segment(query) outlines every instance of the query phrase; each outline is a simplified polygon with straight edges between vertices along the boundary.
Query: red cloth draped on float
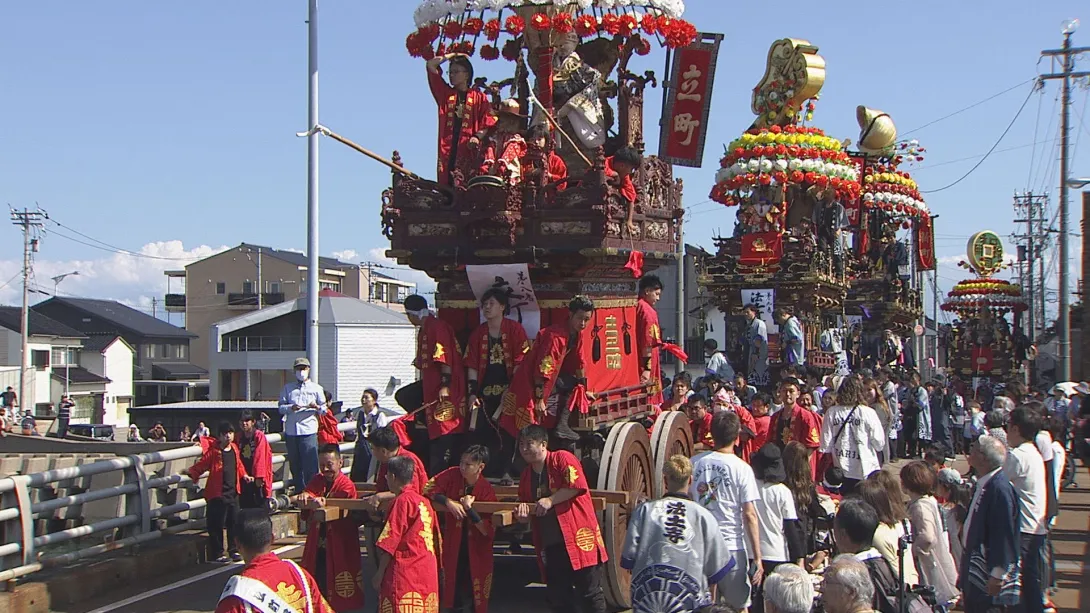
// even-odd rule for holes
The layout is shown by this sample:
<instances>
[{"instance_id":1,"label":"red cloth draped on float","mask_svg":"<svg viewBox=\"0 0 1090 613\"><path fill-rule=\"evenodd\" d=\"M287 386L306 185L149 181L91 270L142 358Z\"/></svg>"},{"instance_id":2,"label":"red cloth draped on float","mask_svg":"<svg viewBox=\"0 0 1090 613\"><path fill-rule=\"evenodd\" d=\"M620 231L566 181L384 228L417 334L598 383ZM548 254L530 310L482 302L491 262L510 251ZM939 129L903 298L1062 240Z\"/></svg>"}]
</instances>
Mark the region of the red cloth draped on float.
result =
<instances>
[{"instance_id":1,"label":"red cloth draped on float","mask_svg":"<svg viewBox=\"0 0 1090 613\"><path fill-rule=\"evenodd\" d=\"M506 367L509 381L513 376L515 371L530 350L530 343L522 325L515 321L504 318L501 324L501 341L504 363ZM471 334L467 343L465 361L465 367L477 370L479 380L483 378L489 363L489 338L488 323L483 323Z\"/></svg>"},{"instance_id":2,"label":"red cloth draped on float","mask_svg":"<svg viewBox=\"0 0 1090 613\"><path fill-rule=\"evenodd\" d=\"M459 101L459 93L444 80L441 73L428 71L429 86L438 108L438 126L439 134L438 143L437 180L440 184L449 185L449 173L454 169L448 168L451 154L457 137L456 163L467 179L472 175L471 171L479 152L470 151L469 140L480 132L494 125L496 120L487 97L483 92L473 89L467 91L463 102ZM454 134L457 116L461 118L461 125L457 135Z\"/></svg>"},{"instance_id":3,"label":"red cloth draped on float","mask_svg":"<svg viewBox=\"0 0 1090 613\"><path fill-rule=\"evenodd\" d=\"M493 546L495 531L489 514L481 515L488 534L483 533L467 519L459 520L449 513L444 513L441 520L443 542L442 555L443 581L440 604L442 609L453 609L457 587L458 567L463 534L463 525L468 522L468 554L475 613L486 613L493 580ZM427 495L441 494L453 501L458 501L466 494L467 484L458 467L452 467L441 472L429 481L425 489ZM493 502L498 500L493 487L484 477L479 477L473 487L471 495L479 502Z\"/></svg>"},{"instance_id":4,"label":"red cloth draped on float","mask_svg":"<svg viewBox=\"0 0 1090 613\"><path fill-rule=\"evenodd\" d=\"M419 492L423 492L428 479L426 470L424 465L418 456L404 447L401 447L395 455L400 456L409 457L412 461L414 465L413 479L411 485ZM377 470L375 483L376 487L376 492L385 492L390 490L387 481L387 467L385 463L381 463Z\"/></svg>"},{"instance_id":5,"label":"red cloth draped on float","mask_svg":"<svg viewBox=\"0 0 1090 613\"><path fill-rule=\"evenodd\" d=\"M589 487L581 465L574 455L566 451L548 451L544 468L550 493L554 493L562 489L577 489L580 493L570 500L556 504L550 512L555 512L573 571L586 568L609 561L589 491ZM540 497L533 488L534 475L533 466L527 466L522 472L519 484L519 501L534 504ZM545 577L542 555L544 549L542 544L538 518L532 517L532 534L541 573Z\"/></svg>"},{"instance_id":6,"label":"red cloth draped on float","mask_svg":"<svg viewBox=\"0 0 1090 613\"><path fill-rule=\"evenodd\" d=\"M331 444L338 444L344 441L344 435L338 429L339 420L329 411L318 414L318 429L317 436L319 446Z\"/></svg>"},{"instance_id":7,"label":"red cloth draped on float","mask_svg":"<svg viewBox=\"0 0 1090 613\"><path fill-rule=\"evenodd\" d=\"M430 314L423 318L418 334L418 346L415 364L421 371L426 416L429 439L433 440L445 434L464 431L466 424L464 407L465 401L465 374L461 357L462 352L457 342L453 328L448 323ZM449 400L439 403L439 392L442 387L442 365L450 366Z\"/></svg>"},{"instance_id":8,"label":"red cloth draped on float","mask_svg":"<svg viewBox=\"0 0 1090 613\"><path fill-rule=\"evenodd\" d=\"M364 605L364 598L359 540L359 524L349 517L327 522L310 521L311 512L304 511L303 516L309 524L301 565L321 584L325 585L329 603L338 611L361 609ZM357 491L351 478L339 472L331 485L321 473L315 476L304 491L314 497L345 499L357 499ZM318 557L323 547L325 558L325 576L318 576Z\"/></svg>"},{"instance_id":9,"label":"red cloth draped on float","mask_svg":"<svg viewBox=\"0 0 1090 613\"><path fill-rule=\"evenodd\" d=\"M650 370L649 402L653 406L657 407L663 403L661 368L659 349L662 345L661 332L658 315L654 307L641 297L637 302L636 311L636 324L637 354L640 360L641 377L645 370Z\"/></svg>"},{"instance_id":10,"label":"red cloth draped on float","mask_svg":"<svg viewBox=\"0 0 1090 613\"><path fill-rule=\"evenodd\" d=\"M534 411L536 377L540 376L543 381L543 397L548 399L560 373L573 375L578 378L584 376L585 363L582 334L569 335L569 326L565 323L547 327L540 331L529 353L514 374L510 385L501 402L502 412L499 425L516 438L520 430L527 425L539 423ZM550 415L545 418L543 425L548 428L555 427L555 416ZM578 402L578 389L572 392L573 402Z\"/></svg>"},{"instance_id":11,"label":"red cloth draped on float","mask_svg":"<svg viewBox=\"0 0 1090 613\"><path fill-rule=\"evenodd\" d=\"M783 244L782 235L778 232L758 232L742 236L742 250L738 263L749 266L762 266L776 263L781 260L783 252Z\"/></svg>"},{"instance_id":12,"label":"red cloth draped on float","mask_svg":"<svg viewBox=\"0 0 1090 613\"><path fill-rule=\"evenodd\" d=\"M256 557L245 566L240 577L260 582L263 588L283 601L298 613L335 613L335 611L322 596L314 578L292 562L279 559L275 553L269 552ZM233 589L235 584L230 581L220 598L214 613L253 613L254 607L269 599L263 601L260 591L251 592L251 596L260 602L248 602L240 595L233 593L246 591Z\"/></svg>"},{"instance_id":13,"label":"red cloth draped on float","mask_svg":"<svg viewBox=\"0 0 1090 613\"><path fill-rule=\"evenodd\" d=\"M379 612L404 611L438 612L439 605L438 557L441 553L441 539L436 522L436 515L429 501L409 485L394 499L389 512L388 521L374 545L394 558L388 564L379 589Z\"/></svg>"}]
</instances>

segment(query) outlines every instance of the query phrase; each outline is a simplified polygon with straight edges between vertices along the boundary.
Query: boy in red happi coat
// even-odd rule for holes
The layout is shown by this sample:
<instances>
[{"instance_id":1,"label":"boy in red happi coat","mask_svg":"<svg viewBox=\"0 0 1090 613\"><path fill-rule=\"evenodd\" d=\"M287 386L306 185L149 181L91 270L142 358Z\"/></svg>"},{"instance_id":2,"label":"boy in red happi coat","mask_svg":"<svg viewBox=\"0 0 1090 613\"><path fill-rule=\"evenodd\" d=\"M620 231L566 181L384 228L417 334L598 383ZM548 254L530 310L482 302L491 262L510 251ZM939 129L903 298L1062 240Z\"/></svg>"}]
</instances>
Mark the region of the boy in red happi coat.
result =
<instances>
[{"instance_id":1,"label":"boy in red happi coat","mask_svg":"<svg viewBox=\"0 0 1090 613\"><path fill-rule=\"evenodd\" d=\"M519 505L515 517L524 522L531 522L533 538L551 609L557 613L569 613L580 608L589 613L606 613L606 604L602 585L603 565L608 558L590 495L590 489L580 463L574 455L566 451L549 451L548 446L548 433L542 426L533 425L523 428L519 438L519 450L528 465L522 473L519 485Z\"/></svg>"},{"instance_id":2,"label":"boy in red happi coat","mask_svg":"<svg viewBox=\"0 0 1090 613\"><path fill-rule=\"evenodd\" d=\"M271 517L265 509L242 509L233 530L236 539L234 543L246 564L241 573L229 579L215 609L215 613L253 613L257 611L278 611L300 613L337 613L322 596L314 578L297 564L289 560L281 560L273 550L273 529Z\"/></svg>"},{"instance_id":3,"label":"boy in red happi coat","mask_svg":"<svg viewBox=\"0 0 1090 613\"><path fill-rule=\"evenodd\" d=\"M391 490L396 496L391 505L387 522L375 544L378 567L372 582L379 595L379 612L414 611L435 612L439 611L439 590L438 567L442 544L434 510L429 502L413 485L415 468L413 463L408 457L394 457L387 462L387 478Z\"/></svg>"},{"instance_id":4,"label":"boy in red happi coat","mask_svg":"<svg viewBox=\"0 0 1090 613\"><path fill-rule=\"evenodd\" d=\"M228 562L228 557L224 555L224 532L226 528L228 546L232 548L230 555L234 561L242 560L240 553L234 550L234 527L239 507L239 495L243 482L251 482L234 441L235 429L229 422L221 422L218 427L216 437L201 437L202 455L192 467L182 473L189 476L195 484L205 472L209 475L204 488L204 497L207 503L206 518L209 543L209 559L219 562Z\"/></svg>"},{"instance_id":5,"label":"boy in red happi coat","mask_svg":"<svg viewBox=\"0 0 1090 613\"><path fill-rule=\"evenodd\" d=\"M444 569L440 603L442 608L463 611L472 605L474 613L486 613L493 580L493 544L495 532L490 514L481 515L472 508L475 502L493 502L498 500L492 486L482 473L489 459L488 448L475 444L463 452L459 466L443 471L427 482L425 493L435 504L446 507L447 512L442 514L443 538L442 565Z\"/></svg>"},{"instance_id":6,"label":"boy in red happi coat","mask_svg":"<svg viewBox=\"0 0 1090 613\"><path fill-rule=\"evenodd\" d=\"M307 537L302 560L303 566L317 581L322 593L339 613L363 609L364 602L359 541L359 520L350 516L328 522L323 515L327 499L356 499L357 493L354 483L341 470L343 462L338 445L328 444L319 449L319 473L309 482L305 491L296 498L308 525Z\"/></svg>"}]
</instances>

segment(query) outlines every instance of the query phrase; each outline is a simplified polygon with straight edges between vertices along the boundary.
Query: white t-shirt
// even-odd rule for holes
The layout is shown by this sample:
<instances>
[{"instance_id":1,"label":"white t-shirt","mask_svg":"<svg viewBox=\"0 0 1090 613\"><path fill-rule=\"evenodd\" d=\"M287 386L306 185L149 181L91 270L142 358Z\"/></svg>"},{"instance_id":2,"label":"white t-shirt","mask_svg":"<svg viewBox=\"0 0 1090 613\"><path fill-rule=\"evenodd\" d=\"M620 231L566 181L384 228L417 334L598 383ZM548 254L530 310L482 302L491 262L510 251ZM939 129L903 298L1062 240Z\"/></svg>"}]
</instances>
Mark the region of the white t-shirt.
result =
<instances>
[{"instance_id":1,"label":"white t-shirt","mask_svg":"<svg viewBox=\"0 0 1090 613\"><path fill-rule=\"evenodd\" d=\"M885 448L887 436L874 409L864 405L853 407L838 405L826 411L822 423L820 446L822 452L833 454L835 464L843 470L846 478L861 480L880 468L877 452ZM843 431L837 439L837 434L843 426Z\"/></svg>"},{"instance_id":2,"label":"white t-shirt","mask_svg":"<svg viewBox=\"0 0 1090 613\"><path fill-rule=\"evenodd\" d=\"M1053 486L1055 495L1058 499L1060 492L1060 488L1063 481L1063 472L1066 462L1066 452L1062 445L1054 439L1051 443L1051 449L1053 453L1052 471L1053 479Z\"/></svg>"},{"instance_id":3,"label":"white t-shirt","mask_svg":"<svg viewBox=\"0 0 1090 613\"><path fill-rule=\"evenodd\" d=\"M693 500L711 512L716 519L729 550L734 551L746 550L747 542L743 520L743 504L761 500L752 468L736 455L713 451L700 454L693 459L693 482L691 493Z\"/></svg>"},{"instance_id":4,"label":"white t-shirt","mask_svg":"<svg viewBox=\"0 0 1090 613\"><path fill-rule=\"evenodd\" d=\"M756 503L757 514L760 527L760 539L762 560L777 562L789 562L789 552L784 534L784 520L798 520L793 495L785 484L773 484L757 481L760 498Z\"/></svg>"},{"instance_id":5,"label":"white t-shirt","mask_svg":"<svg viewBox=\"0 0 1090 613\"><path fill-rule=\"evenodd\" d=\"M1044 462L1034 443L1027 441L1016 447L1010 449L1004 466L1004 470L1015 489L1019 500L1019 529L1021 533L1041 535L1047 533L1046 520L1047 487Z\"/></svg>"},{"instance_id":6,"label":"white t-shirt","mask_svg":"<svg viewBox=\"0 0 1090 613\"><path fill-rule=\"evenodd\" d=\"M1052 444L1053 440L1050 432L1046 430L1040 430L1036 436L1034 442L1044 462L1048 462L1053 461L1053 451Z\"/></svg>"}]
</instances>

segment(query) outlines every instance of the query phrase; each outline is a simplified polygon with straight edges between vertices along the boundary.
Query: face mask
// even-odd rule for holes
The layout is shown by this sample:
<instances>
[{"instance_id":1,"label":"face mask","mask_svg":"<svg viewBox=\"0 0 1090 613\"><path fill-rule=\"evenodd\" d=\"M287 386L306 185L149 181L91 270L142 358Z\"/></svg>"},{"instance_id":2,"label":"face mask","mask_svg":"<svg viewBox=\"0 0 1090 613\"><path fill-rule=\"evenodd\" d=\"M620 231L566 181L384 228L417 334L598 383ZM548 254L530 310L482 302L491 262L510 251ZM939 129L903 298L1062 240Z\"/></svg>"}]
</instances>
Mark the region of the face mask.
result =
<instances>
[{"instance_id":1,"label":"face mask","mask_svg":"<svg viewBox=\"0 0 1090 613\"><path fill-rule=\"evenodd\" d=\"M302 382L307 380L309 376L309 369L304 369L296 371L296 377L298 381Z\"/></svg>"}]
</instances>

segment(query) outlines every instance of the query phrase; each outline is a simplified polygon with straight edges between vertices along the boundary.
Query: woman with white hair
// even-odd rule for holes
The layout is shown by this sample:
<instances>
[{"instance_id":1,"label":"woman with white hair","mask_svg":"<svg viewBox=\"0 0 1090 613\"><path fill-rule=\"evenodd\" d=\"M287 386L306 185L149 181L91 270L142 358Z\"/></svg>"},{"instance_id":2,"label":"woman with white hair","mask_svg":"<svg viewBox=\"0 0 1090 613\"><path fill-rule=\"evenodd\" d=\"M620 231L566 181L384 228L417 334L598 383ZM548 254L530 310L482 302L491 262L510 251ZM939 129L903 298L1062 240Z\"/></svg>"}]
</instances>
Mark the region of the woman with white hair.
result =
<instances>
[{"instance_id":1,"label":"woman with white hair","mask_svg":"<svg viewBox=\"0 0 1090 613\"><path fill-rule=\"evenodd\" d=\"M836 557L824 574L822 594L826 613L872 613L875 589L866 566L852 555L844 554Z\"/></svg>"},{"instance_id":2,"label":"woman with white hair","mask_svg":"<svg viewBox=\"0 0 1090 613\"><path fill-rule=\"evenodd\" d=\"M809 574L797 565L791 564L785 564L777 567L765 580L763 585L764 595L764 609L766 613L809 613L812 608L815 595L815 590Z\"/></svg>"}]
</instances>

